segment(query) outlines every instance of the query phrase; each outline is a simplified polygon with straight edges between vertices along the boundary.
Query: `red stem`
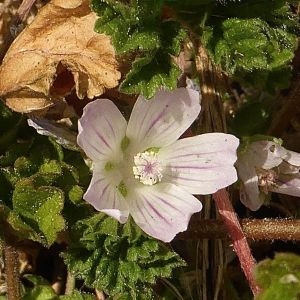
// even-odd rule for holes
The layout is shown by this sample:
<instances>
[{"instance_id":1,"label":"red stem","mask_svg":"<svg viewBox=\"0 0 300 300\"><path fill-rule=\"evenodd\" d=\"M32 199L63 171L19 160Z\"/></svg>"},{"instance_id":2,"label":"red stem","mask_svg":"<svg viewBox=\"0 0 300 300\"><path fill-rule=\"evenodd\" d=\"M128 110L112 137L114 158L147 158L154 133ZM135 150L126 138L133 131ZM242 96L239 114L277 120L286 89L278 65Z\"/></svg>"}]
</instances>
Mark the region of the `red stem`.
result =
<instances>
[{"instance_id":1,"label":"red stem","mask_svg":"<svg viewBox=\"0 0 300 300\"><path fill-rule=\"evenodd\" d=\"M258 286L254 277L254 270L256 262L252 255L251 251L246 238L240 224L232 205L227 192L224 188L212 195L219 213L221 216L225 226L233 242L233 246L236 253L239 259L241 267L243 271L251 289L254 295L257 295L261 290L259 286Z\"/></svg>"}]
</instances>

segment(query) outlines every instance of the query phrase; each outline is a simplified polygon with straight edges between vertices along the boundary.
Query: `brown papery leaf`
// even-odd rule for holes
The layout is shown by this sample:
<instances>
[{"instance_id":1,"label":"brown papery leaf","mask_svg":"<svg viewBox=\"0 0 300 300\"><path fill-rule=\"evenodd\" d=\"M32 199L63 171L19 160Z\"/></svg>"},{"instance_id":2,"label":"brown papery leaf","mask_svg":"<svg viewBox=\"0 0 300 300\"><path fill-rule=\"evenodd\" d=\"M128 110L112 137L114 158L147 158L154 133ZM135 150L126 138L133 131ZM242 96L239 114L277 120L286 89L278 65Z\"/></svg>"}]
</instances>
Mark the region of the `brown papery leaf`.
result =
<instances>
[{"instance_id":1,"label":"brown papery leaf","mask_svg":"<svg viewBox=\"0 0 300 300\"><path fill-rule=\"evenodd\" d=\"M94 25L97 18L95 13L91 12L89 5L89 0L53 0L39 11L33 22L18 36L8 51L0 68L0 96L4 98L7 105L13 110L26 113L46 109L63 99L75 86L77 96L81 99L86 96L90 99L103 94L105 90L117 86L120 76L114 50L107 35L98 34L93 31Z\"/></svg>"}]
</instances>

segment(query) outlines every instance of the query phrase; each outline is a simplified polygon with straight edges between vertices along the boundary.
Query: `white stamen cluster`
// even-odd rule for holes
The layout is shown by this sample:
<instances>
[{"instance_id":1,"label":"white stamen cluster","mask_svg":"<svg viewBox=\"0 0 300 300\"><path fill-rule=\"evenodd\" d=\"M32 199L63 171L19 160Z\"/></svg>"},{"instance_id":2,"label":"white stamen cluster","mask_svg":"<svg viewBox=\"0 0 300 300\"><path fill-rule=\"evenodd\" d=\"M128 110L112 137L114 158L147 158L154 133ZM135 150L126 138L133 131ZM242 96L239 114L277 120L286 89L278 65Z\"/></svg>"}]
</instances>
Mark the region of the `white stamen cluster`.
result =
<instances>
[{"instance_id":1,"label":"white stamen cluster","mask_svg":"<svg viewBox=\"0 0 300 300\"><path fill-rule=\"evenodd\" d=\"M263 193L268 194L270 187L276 187L276 180L278 177L277 173L273 170L272 169L268 170L263 169L261 168L257 168L258 180L258 184L260 188L260 189Z\"/></svg>"},{"instance_id":2,"label":"white stamen cluster","mask_svg":"<svg viewBox=\"0 0 300 300\"><path fill-rule=\"evenodd\" d=\"M153 185L161 181L162 177L162 170L161 163L159 162L157 153L153 151L145 151L134 156L134 164L133 169L134 177L140 181L142 183L146 185Z\"/></svg>"}]
</instances>

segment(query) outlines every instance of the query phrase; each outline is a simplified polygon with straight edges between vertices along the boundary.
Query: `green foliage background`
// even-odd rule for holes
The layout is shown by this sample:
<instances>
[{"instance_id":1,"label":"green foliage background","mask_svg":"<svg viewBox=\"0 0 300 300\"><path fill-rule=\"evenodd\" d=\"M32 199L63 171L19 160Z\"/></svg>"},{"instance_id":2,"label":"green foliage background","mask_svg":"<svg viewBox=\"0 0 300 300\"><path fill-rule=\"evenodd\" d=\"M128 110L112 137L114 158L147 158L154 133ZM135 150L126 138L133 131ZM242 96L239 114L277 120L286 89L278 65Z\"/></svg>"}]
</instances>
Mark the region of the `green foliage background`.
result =
<instances>
[{"instance_id":1,"label":"green foliage background","mask_svg":"<svg viewBox=\"0 0 300 300\"><path fill-rule=\"evenodd\" d=\"M299 32L299 22L292 10L292 2L277 0L270 1L254 0L228 1L202 0L160 0L156 1L140 0L119 1L115 0L91 0L91 7L99 17L95 25L96 32L110 35L118 57L130 62L119 88L121 92L129 94L143 94L147 99L152 97L159 88L174 89L182 72L174 60L183 49L184 42L194 44L200 41L214 61L230 79L245 90L245 101L229 124L232 132L240 137L262 133L270 120L276 96L280 90L289 87L292 71L291 63L294 56ZM37 242L48 248L55 244L62 233L69 237L68 246L62 255L70 272L84 282L85 287L103 290L113 299L152 299L156 293L153 288L159 277L172 277L172 270L185 264L182 259L168 246L146 236L131 221L123 226L116 221L93 210L82 198L90 180L90 172L82 157L82 153L65 149L52 138L41 136L28 126L25 117L14 113L1 104L0 109L0 220L1 226L0 237L17 243L26 240ZM299 287L298 256L278 255L274 261L268 260L260 264L257 270L257 277L264 290L258 299L297 299ZM91 294L75 291L72 295L56 296L46 280L29 274L26 279L32 283L33 288L23 287L24 299L92 299Z\"/></svg>"}]
</instances>

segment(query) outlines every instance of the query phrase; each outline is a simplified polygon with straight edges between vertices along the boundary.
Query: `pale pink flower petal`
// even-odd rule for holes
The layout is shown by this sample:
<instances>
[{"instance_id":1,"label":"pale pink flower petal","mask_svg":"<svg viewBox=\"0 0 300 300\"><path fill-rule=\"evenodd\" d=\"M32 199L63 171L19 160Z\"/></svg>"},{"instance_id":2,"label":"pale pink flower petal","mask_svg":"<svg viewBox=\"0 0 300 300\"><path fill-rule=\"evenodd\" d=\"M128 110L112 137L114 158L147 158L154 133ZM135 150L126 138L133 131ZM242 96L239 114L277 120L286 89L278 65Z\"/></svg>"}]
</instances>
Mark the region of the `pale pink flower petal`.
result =
<instances>
[{"instance_id":1,"label":"pale pink flower petal","mask_svg":"<svg viewBox=\"0 0 300 300\"><path fill-rule=\"evenodd\" d=\"M258 210L263 203L263 197L261 197L261 193L258 186L258 177L255 170L251 165L250 168L246 161L244 162L239 162L237 165L238 174L243 183L240 192L240 199L243 204L247 207L253 211L254 211Z\"/></svg>"},{"instance_id":2,"label":"pale pink flower petal","mask_svg":"<svg viewBox=\"0 0 300 300\"><path fill-rule=\"evenodd\" d=\"M198 115L200 111L199 94L198 92L190 89L180 88L173 91L165 91L163 90L156 93L153 99L147 100L140 95L133 109L128 125L126 136L140 149L133 149L140 152L145 150L150 147L159 147L166 146L172 143L176 140L187 130Z\"/></svg>"},{"instance_id":3,"label":"pale pink flower petal","mask_svg":"<svg viewBox=\"0 0 300 300\"><path fill-rule=\"evenodd\" d=\"M93 176L90 184L83 198L93 206L97 210L105 213L116 219L121 223L125 223L127 221L129 213L129 209L126 201L118 189L120 182L122 182L122 175L118 170L114 169L107 171L104 164L97 164L93 172Z\"/></svg>"},{"instance_id":4,"label":"pale pink flower petal","mask_svg":"<svg viewBox=\"0 0 300 300\"><path fill-rule=\"evenodd\" d=\"M247 155L246 160L247 158L251 162L253 166L258 166L265 169L270 169L277 166L282 162L283 158L287 156L287 150L283 148L283 147L276 143L271 141L258 141L252 143L247 150Z\"/></svg>"},{"instance_id":5,"label":"pale pink flower petal","mask_svg":"<svg viewBox=\"0 0 300 300\"><path fill-rule=\"evenodd\" d=\"M159 158L163 163L163 182L170 182L183 188L188 192L194 194L210 194L233 183L237 180L237 176L234 164L237 158L236 150L240 141L232 135L221 133L209 133L179 140L167 147L162 148L159 152Z\"/></svg>"},{"instance_id":6,"label":"pale pink flower petal","mask_svg":"<svg viewBox=\"0 0 300 300\"><path fill-rule=\"evenodd\" d=\"M130 198L130 212L134 220L139 227L149 235L165 242L170 242L175 236L178 233L186 230L191 216L192 214L201 210L202 206L199 200L187 192L174 185L165 183L161 183L155 186L149 186L141 185L137 188L131 191Z\"/></svg>"},{"instance_id":7,"label":"pale pink flower petal","mask_svg":"<svg viewBox=\"0 0 300 300\"><path fill-rule=\"evenodd\" d=\"M113 102L107 99L99 99L90 103L85 106L83 114L78 123L78 127L79 133L77 139L79 146L84 150L88 157L92 159L95 162L103 160L110 160L119 159L121 154L121 142L125 135L127 122Z\"/></svg>"},{"instance_id":8,"label":"pale pink flower petal","mask_svg":"<svg viewBox=\"0 0 300 300\"><path fill-rule=\"evenodd\" d=\"M298 166L299 168L300 164L300 154L298 153L293 151L287 150L287 153L285 157L284 158L285 161L294 166Z\"/></svg>"}]
</instances>

